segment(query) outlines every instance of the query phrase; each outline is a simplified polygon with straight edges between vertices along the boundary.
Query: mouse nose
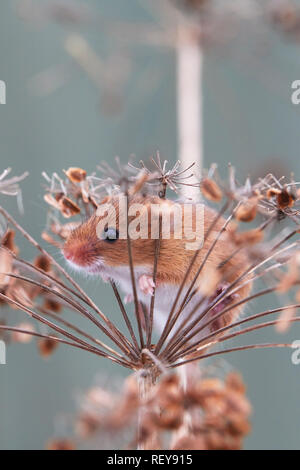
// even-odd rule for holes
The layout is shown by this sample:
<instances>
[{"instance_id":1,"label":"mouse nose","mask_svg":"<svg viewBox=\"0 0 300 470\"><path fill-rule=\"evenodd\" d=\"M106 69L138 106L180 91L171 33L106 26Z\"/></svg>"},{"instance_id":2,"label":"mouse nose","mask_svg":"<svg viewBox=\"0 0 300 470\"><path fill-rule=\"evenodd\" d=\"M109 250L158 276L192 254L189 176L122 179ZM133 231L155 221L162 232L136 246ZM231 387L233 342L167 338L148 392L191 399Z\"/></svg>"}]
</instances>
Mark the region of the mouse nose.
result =
<instances>
[{"instance_id":1,"label":"mouse nose","mask_svg":"<svg viewBox=\"0 0 300 470\"><path fill-rule=\"evenodd\" d=\"M76 265L81 266L83 267L89 263L90 253L90 247L88 243L84 242L76 242L78 241L70 243L67 242L64 246L62 250L64 257L69 261L76 264Z\"/></svg>"},{"instance_id":2,"label":"mouse nose","mask_svg":"<svg viewBox=\"0 0 300 470\"><path fill-rule=\"evenodd\" d=\"M63 251L64 257L68 260L72 260L72 256L73 257L71 252L69 250L64 248Z\"/></svg>"}]
</instances>

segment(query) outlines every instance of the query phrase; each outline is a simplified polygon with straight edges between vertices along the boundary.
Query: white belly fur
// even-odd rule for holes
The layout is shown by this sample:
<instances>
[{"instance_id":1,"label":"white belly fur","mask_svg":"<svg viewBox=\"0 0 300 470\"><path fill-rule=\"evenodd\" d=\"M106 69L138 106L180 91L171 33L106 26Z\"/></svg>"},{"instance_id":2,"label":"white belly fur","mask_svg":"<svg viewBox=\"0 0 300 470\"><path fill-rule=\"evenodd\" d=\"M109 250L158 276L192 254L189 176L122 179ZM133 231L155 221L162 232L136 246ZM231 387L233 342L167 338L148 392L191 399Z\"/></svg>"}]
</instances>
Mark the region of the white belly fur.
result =
<instances>
[{"instance_id":1,"label":"white belly fur","mask_svg":"<svg viewBox=\"0 0 300 470\"><path fill-rule=\"evenodd\" d=\"M164 284L162 285L158 285L155 292L154 323L157 333L161 333L164 327L176 297L180 285L168 284ZM133 294L130 272L129 267L121 267L115 268L105 267L102 272L104 278L108 277L112 278L121 289L125 295ZM138 280L141 275L146 274L151 276L153 273L153 268L139 266L134 268L135 279L138 299L147 306L150 306L151 296L143 293L139 287ZM174 327L174 332L182 322L188 315L199 301L202 298L196 294L192 299L184 310L180 315ZM175 313L180 306L187 290L185 287L176 306ZM201 337L208 332L206 329L201 332ZM196 317L193 314L193 319Z\"/></svg>"}]
</instances>

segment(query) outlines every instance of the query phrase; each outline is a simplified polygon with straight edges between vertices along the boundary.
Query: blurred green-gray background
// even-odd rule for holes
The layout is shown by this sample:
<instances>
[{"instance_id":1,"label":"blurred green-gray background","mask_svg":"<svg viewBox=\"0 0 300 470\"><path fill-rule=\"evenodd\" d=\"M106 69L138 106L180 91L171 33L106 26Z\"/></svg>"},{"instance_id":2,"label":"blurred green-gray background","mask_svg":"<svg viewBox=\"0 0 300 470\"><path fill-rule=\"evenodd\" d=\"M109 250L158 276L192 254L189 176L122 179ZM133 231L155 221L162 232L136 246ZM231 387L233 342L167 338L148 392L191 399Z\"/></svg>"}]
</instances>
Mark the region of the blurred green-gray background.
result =
<instances>
[{"instance_id":1,"label":"blurred green-gray background","mask_svg":"<svg viewBox=\"0 0 300 470\"><path fill-rule=\"evenodd\" d=\"M170 47L120 40L109 26L102 28L101 24L135 24L138 30L143 25L157 27L159 21L150 4L164 4L158 0L90 0L84 2L101 20L74 26L66 18L53 22L53 9L37 10L32 6L50 4L44 1L32 2L2 1L0 5L0 78L7 84L7 105L0 105L0 143L1 169L12 167L15 175L29 169L30 176L23 184L25 216L18 215L15 202L2 197L0 203L9 207L27 229L38 239L45 223L45 206L43 196L41 171L58 172L71 166L85 167L90 173L103 159L109 162L117 155L125 162L130 154L136 154L137 160L147 158L157 150L172 163L177 159L176 114L175 52ZM203 86L204 145L205 167L216 161L222 173L229 161L234 164L241 179L249 174L256 176L270 171L285 174L293 170L298 180L300 173L299 146L300 107L291 104L291 83L300 77L299 43L275 31L267 24L268 18L249 19L246 14L236 34L208 46L205 50ZM126 371L82 352L62 347L46 362L37 353L35 344L9 346L7 353L7 365L0 367L0 449L43 448L48 437L68 431L64 417L76 411L76 395L97 381L103 382L111 381L111 376L126 376ZM246 442L246 448L300 449L300 366L292 365L289 350L266 350L232 354L225 359L242 372L253 407L253 430ZM115 86L119 93L108 103L109 86L104 83L101 91L71 60L64 48L65 40L75 29L86 38L105 63L112 57L111 82L119 73L123 80ZM105 312L117 318L118 311L110 291L97 280L82 280L83 284ZM248 338L267 342L286 340L272 329ZM300 339L300 327L294 326L287 336L291 340ZM50 93L41 93L47 84L53 85L55 76L58 87ZM25 243L22 248L29 260L34 252ZM261 302L254 305L257 312L267 305ZM271 306L276 306L276 298L272 298ZM241 4L257 3L241 0ZM65 2L55 1L56 6Z\"/></svg>"}]
</instances>

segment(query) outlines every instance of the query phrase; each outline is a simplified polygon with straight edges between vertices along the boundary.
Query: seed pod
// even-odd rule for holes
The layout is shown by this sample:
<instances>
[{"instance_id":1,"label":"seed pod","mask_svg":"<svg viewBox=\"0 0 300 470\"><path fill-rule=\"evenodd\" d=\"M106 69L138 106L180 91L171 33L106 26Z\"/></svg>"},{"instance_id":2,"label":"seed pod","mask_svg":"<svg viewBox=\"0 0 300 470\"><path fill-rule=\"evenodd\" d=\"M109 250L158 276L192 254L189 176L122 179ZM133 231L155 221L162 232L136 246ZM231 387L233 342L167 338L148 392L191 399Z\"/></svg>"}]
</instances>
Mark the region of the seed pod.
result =
<instances>
[{"instance_id":1,"label":"seed pod","mask_svg":"<svg viewBox=\"0 0 300 470\"><path fill-rule=\"evenodd\" d=\"M44 301L43 306L46 310L49 310L55 313L59 313L62 309L62 305L56 300L52 299L54 298L47 297Z\"/></svg>"},{"instance_id":2,"label":"seed pod","mask_svg":"<svg viewBox=\"0 0 300 470\"><path fill-rule=\"evenodd\" d=\"M204 197L209 200L214 202L218 202L222 199L223 195L221 190L220 188L214 180L208 178L204 178L201 182L201 190Z\"/></svg>"},{"instance_id":3,"label":"seed pod","mask_svg":"<svg viewBox=\"0 0 300 470\"><path fill-rule=\"evenodd\" d=\"M278 332L280 333L284 333L288 330L291 325L291 321L296 315L296 309L292 307L289 308L283 311L279 317L278 322L275 327Z\"/></svg>"},{"instance_id":4,"label":"seed pod","mask_svg":"<svg viewBox=\"0 0 300 470\"><path fill-rule=\"evenodd\" d=\"M249 199L249 200L242 203L237 209L235 213L235 218L240 221L243 222L250 222L254 220L256 216L257 212L257 200L256 198L254 199Z\"/></svg>"},{"instance_id":5,"label":"seed pod","mask_svg":"<svg viewBox=\"0 0 300 470\"><path fill-rule=\"evenodd\" d=\"M35 266L43 271L48 272L49 272L51 268L51 264L49 258L48 258L44 255L40 255L35 258L34 263Z\"/></svg>"},{"instance_id":6,"label":"seed pod","mask_svg":"<svg viewBox=\"0 0 300 470\"><path fill-rule=\"evenodd\" d=\"M62 193L56 193L54 198L51 193L48 193L44 195L44 200L50 205L56 209L60 210L62 214L65 218L69 218L80 213L80 209L78 205L71 200L71 199L67 197Z\"/></svg>"},{"instance_id":7,"label":"seed pod","mask_svg":"<svg viewBox=\"0 0 300 470\"><path fill-rule=\"evenodd\" d=\"M48 338L42 338L37 341L38 348L40 353L43 358L48 358L55 350L58 346L58 341L54 340L56 339Z\"/></svg>"},{"instance_id":8,"label":"seed pod","mask_svg":"<svg viewBox=\"0 0 300 470\"><path fill-rule=\"evenodd\" d=\"M48 193L44 195L44 199L46 203L53 207L57 209L60 209L59 204L56 198L51 195L53 194Z\"/></svg>"},{"instance_id":9,"label":"seed pod","mask_svg":"<svg viewBox=\"0 0 300 470\"><path fill-rule=\"evenodd\" d=\"M5 247L12 252L17 255L19 251L16 245L14 240L15 238L15 233L13 230L9 229L8 229L4 235L1 241L1 245Z\"/></svg>"},{"instance_id":10,"label":"seed pod","mask_svg":"<svg viewBox=\"0 0 300 470\"><path fill-rule=\"evenodd\" d=\"M294 197L285 189L283 189L277 196L277 203L279 208L283 210L294 205Z\"/></svg>"},{"instance_id":11,"label":"seed pod","mask_svg":"<svg viewBox=\"0 0 300 470\"><path fill-rule=\"evenodd\" d=\"M66 176L68 177L71 182L75 183L79 183L84 180L85 180L87 173L86 171L80 168L72 167L71 167L66 171L65 172Z\"/></svg>"},{"instance_id":12,"label":"seed pod","mask_svg":"<svg viewBox=\"0 0 300 470\"><path fill-rule=\"evenodd\" d=\"M235 232L237 231L232 232L232 236L234 243L238 246L249 245L253 245L262 241L264 235L262 230L261 230L257 228L244 232Z\"/></svg>"},{"instance_id":13,"label":"seed pod","mask_svg":"<svg viewBox=\"0 0 300 470\"><path fill-rule=\"evenodd\" d=\"M85 411L87 412L82 412L79 416L76 423L75 424L75 430L78 435L82 438L87 438L93 434L95 433L101 424L101 422L100 418L90 411Z\"/></svg>"},{"instance_id":14,"label":"seed pod","mask_svg":"<svg viewBox=\"0 0 300 470\"><path fill-rule=\"evenodd\" d=\"M64 197L64 193L62 192L58 192L56 193L55 194L55 199L57 202L62 201L60 200Z\"/></svg>"},{"instance_id":15,"label":"seed pod","mask_svg":"<svg viewBox=\"0 0 300 470\"><path fill-rule=\"evenodd\" d=\"M246 392L246 387L242 379L241 375L235 372L232 372L227 375L225 383L227 388L230 390L235 390L233 391L243 394L247 393Z\"/></svg>"},{"instance_id":16,"label":"seed pod","mask_svg":"<svg viewBox=\"0 0 300 470\"><path fill-rule=\"evenodd\" d=\"M272 199L273 197L278 196L281 192L281 190L277 188L271 188L267 190L266 195L268 199Z\"/></svg>"},{"instance_id":17,"label":"seed pod","mask_svg":"<svg viewBox=\"0 0 300 470\"><path fill-rule=\"evenodd\" d=\"M13 264L13 260L12 256L8 251L4 249L0 249L0 287L1 289L7 286L10 282L11 278L4 273L8 273L12 272Z\"/></svg>"},{"instance_id":18,"label":"seed pod","mask_svg":"<svg viewBox=\"0 0 300 470\"><path fill-rule=\"evenodd\" d=\"M59 202L60 209L62 213L62 214L65 218L69 218L80 213L80 209L78 205L73 202L72 200L67 197L63 197Z\"/></svg>"},{"instance_id":19,"label":"seed pod","mask_svg":"<svg viewBox=\"0 0 300 470\"><path fill-rule=\"evenodd\" d=\"M282 293L288 292L295 284L299 278L299 275L297 261L297 257L293 257L290 263L289 264L288 271L282 277L277 287L277 292Z\"/></svg>"}]
</instances>

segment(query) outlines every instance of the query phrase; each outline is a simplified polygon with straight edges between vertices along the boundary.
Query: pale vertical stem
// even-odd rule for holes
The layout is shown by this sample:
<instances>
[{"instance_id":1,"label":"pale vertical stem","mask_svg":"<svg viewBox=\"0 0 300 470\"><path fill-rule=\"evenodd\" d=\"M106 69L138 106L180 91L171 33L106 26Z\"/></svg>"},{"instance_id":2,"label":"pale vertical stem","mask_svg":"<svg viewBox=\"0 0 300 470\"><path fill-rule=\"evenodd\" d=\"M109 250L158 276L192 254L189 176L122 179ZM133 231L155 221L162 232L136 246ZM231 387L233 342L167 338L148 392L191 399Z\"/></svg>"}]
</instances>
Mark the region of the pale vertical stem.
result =
<instances>
[{"instance_id":1,"label":"pale vertical stem","mask_svg":"<svg viewBox=\"0 0 300 470\"><path fill-rule=\"evenodd\" d=\"M199 42L199 37L190 25L181 25L179 21L178 31L177 48L177 67L176 71L177 81L177 124L178 146L178 157L184 169L195 161L197 169L201 171L203 158L203 111L202 82L203 52ZM182 195L192 198L199 198L199 189L186 186L182 186ZM189 183L196 182L196 178L190 178Z\"/></svg>"},{"instance_id":2,"label":"pale vertical stem","mask_svg":"<svg viewBox=\"0 0 300 470\"><path fill-rule=\"evenodd\" d=\"M145 439L143 437L143 424L144 414L146 413L147 403L153 387L155 386L157 375L153 368L141 370L138 377L139 399L140 401L138 415L138 450L155 450L157 447L157 434L154 430L152 434Z\"/></svg>"}]
</instances>

